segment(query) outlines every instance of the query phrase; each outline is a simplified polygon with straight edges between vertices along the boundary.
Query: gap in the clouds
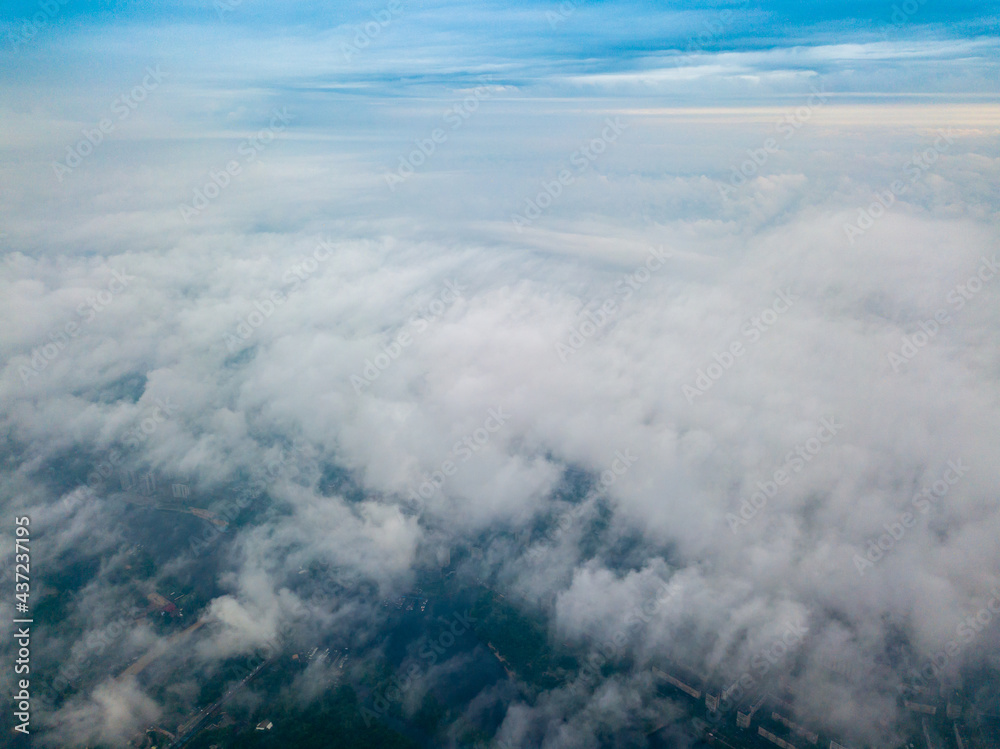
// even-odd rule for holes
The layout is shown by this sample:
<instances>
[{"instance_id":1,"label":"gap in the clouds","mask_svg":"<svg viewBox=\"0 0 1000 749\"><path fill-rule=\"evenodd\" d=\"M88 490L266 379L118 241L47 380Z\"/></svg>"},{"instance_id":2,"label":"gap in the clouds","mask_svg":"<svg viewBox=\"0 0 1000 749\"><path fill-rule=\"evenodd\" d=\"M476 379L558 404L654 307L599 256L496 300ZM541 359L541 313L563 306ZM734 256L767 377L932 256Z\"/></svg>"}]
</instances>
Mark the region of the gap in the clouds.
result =
<instances>
[{"instance_id":1,"label":"gap in the clouds","mask_svg":"<svg viewBox=\"0 0 1000 749\"><path fill-rule=\"evenodd\" d=\"M73 396L90 402L108 405L123 402L137 403L145 391L148 376L143 372L128 372L109 382L85 389L76 390L72 392Z\"/></svg>"},{"instance_id":2,"label":"gap in the clouds","mask_svg":"<svg viewBox=\"0 0 1000 749\"><path fill-rule=\"evenodd\" d=\"M569 575L577 565L597 562L620 577L647 567L651 558L661 558L673 567L682 566L672 545L652 547L641 528L623 526L614 522L617 499L601 485L600 476L581 465L567 464L556 486L539 504L507 523L485 528L450 550L450 566L457 571L463 566L473 569L476 583L496 585L518 599L516 576L504 563L517 559L531 568L558 560L557 567L568 564L564 574ZM540 607L539 611L548 610L553 600L525 600L521 602L531 608ZM423 526L441 530L430 516L424 514L421 519ZM563 582L569 584L569 576Z\"/></svg>"},{"instance_id":3,"label":"gap in the clouds","mask_svg":"<svg viewBox=\"0 0 1000 749\"><path fill-rule=\"evenodd\" d=\"M354 504L364 501L366 495L363 488L351 471L340 465L333 463L323 463L320 467L320 476L317 486L317 490L323 497L339 496L349 503Z\"/></svg>"},{"instance_id":4,"label":"gap in the clouds","mask_svg":"<svg viewBox=\"0 0 1000 749\"><path fill-rule=\"evenodd\" d=\"M576 504L582 502L597 483L597 476L583 467L570 464L565 468L558 484L553 491L552 499L558 501L566 501ZM550 461L555 458L549 453L545 458Z\"/></svg>"},{"instance_id":5,"label":"gap in the clouds","mask_svg":"<svg viewBox=\"0 0 1000 749\"><path fill-rule=\"evenodd\" d=\"M223 363L224 367L228 369L237 369L250 363L256 357L258 350L258 345L251 345L236 352L226 357Z\"/></svg>"}]
</instances>

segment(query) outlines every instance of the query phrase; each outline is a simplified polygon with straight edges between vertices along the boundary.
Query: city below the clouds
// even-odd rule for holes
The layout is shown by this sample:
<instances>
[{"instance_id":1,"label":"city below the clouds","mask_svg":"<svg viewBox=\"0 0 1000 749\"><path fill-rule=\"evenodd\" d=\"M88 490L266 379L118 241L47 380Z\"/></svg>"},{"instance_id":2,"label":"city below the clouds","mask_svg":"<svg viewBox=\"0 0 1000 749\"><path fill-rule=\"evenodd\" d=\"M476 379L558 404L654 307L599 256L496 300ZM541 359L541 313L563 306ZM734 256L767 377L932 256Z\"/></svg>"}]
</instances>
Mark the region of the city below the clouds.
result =
<instances>
[{"instance_id":1,"label":"city below the clouds","mask_svg":"<svg viewBox=\"0 0 1000 749\"><path fill-rule=\"evenodd\" d=\"M303 0L8 0L0 11L0 456L0 749L1000 749L1000 9L976 0L617 2L597 1Z\"/></svg>"}]
</instances>

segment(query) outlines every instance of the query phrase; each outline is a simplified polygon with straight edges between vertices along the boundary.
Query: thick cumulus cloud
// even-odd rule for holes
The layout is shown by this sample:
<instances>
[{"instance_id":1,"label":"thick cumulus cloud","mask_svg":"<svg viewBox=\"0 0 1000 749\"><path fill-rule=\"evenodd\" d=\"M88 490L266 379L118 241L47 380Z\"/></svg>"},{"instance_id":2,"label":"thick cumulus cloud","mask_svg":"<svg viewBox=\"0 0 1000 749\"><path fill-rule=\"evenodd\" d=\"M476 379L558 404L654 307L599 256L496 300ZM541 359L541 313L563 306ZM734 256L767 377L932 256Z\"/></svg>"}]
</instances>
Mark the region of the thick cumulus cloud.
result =
<instances>
[{"instance_id":1,"label":"thick cumulus cloud","mask_svg":"<svg viewBox=\"0 0 1000 749\"><path fill-rule=\"evenodd\" d=\"M523 532L537 517L559 517L558 532L491 549L478 563L522 598L548 610L553 637L600 644L624 632L623 653L637 665L672 657L721 682L735 678L794 626L807 634L775 667L795 663L796 708L833 729L870 738L895 705L881 698L901 677L876 664L901 632L915 668L954 636L963 613L977 611L997 584L996 428L995 211L986 187L997 166L976 128L953 130L948 150L887 208L874 202L937 133L865 124L879 152L852 153L858 138L816 123L798 152L783 152L740 187L724 176L646 176L635 169L664 115L632 118L634 135L522 234L473 218L448 242L384 230L371 239L341 239L337 223L324 232L217 230L230 206L215 206L211 224L171 230L164 246L80 256L66 251L17 251L4 261L5 335L5 430L16 460L5 471L13 502L49 528L51 560L107 525L116 489L98 476L87 494L85 477L115 449L137 470L153 469L207 497L225 495L261 467L277 511L238 535L218 580L228 591L210 603L199 658L226 657L263 646L304 611L344 630L377 612L351 595L320 597L289 587L294 572L318 563L337 571L347 585L368 580L384 591L402 590L437 551L502 527ZM513 709L503 731L560 746L578 739L540 723L543 715L603 709L627 721L645 687L629 678L592 694ZM62 494L37 488L38 473L57 456L81 450L93 461ZM555 490L567 465L581 467L595 477L591 493L580 506L558 499ZM78 721L101 706L100 732L126 719L103 691L90 708L67 704L57 721ZM355 478L363 497L321 489L321 475L333 465ZM633 199L657 217L623 221L618 212ZM988 628L962 654L969 659L997 642ZM611 518L593 543L590 522L599 504ZM95 310L115 273L128 282ZM713 126L751 142L734 123ZM79 323L75 336L58 336L72 320ZM141 385L122 395L129 376ZM928 512L916 498L927 487ZM831 698L844 709L822 711Z\"/></svg>"},{"instance_id":2,"label":"thick cumulus cloud","mask_svg":"<svg viewBox=\"0 0 1000 749\"><path fill-rule=\"evenodd\" d=\"M108 745L121 745L137 732L159 718L160 710L156 703L142 693L133 680L121 682L110 681L98 685L89 697L72 701L63 708L49 733L43 739L48 746L84 747L96 742Z\"/></svg>"},{"instance_id":3,"label":"thick cumulus cloud","mask_svg":"<svg viewBox=\"0 0 1000 749\"><path fill-rule=\"evenodd\" d=\"M979 43L926 43L904 50L891 45L703 56L687 72L724 92L747 86L772 105L686 110L636 95L674 85L655 59L626 71L550 73L541 90L575 91L572 105L521 99L504 80L442 140L430 134L471 94L466 80L424 101L385 102L284 84L219 98L195 117L206 82L180 67L115 136L60 180L50 166L102 112L81 112L70 128L51 99L41 98L37 121L13 116L3 180L23 187L5 208L0 299L0 391L6 456L0 474L6 516L29 514L38 534L35 564L54 571L99 553L40 657L107 669L111 653L171 652L193 669L206 669L322 631L358 647L380 648L381 599L404 592L454 549L472 545L483 552L461 564L546 620L549 635L598 665L531 701L501 684L479 694L467 711L486 714L494 700L509 706L497 737L513 745L598 746L603 736L631 737L676 721L681 711L658 696L652 669L670 663L721 688L764 670L801 719L859 742L885 743L895 734L896 690L991 602L999 584L997 470L1000 261L997 257L998 109L979 103L871 105L815 94L852 86L845 62L908 54L929 62L984 54ZM202 627L184 654L147 624L119 633L122 602L144 597L124 581L130 545L153 526L170 549L159 578L179 579L198 566L211 581ZM58 683L39 718L57 746L120 741L167 710L126 677L76 692ZM138 508L122 473L188 488L196 504L229 519L247 511L250 521L227 531ZM941 667L950 679L997 647L998 629L983 625ZM292 121L249 160L239 149L286 104ZM311 665L298 684L306 702L336 674ZM409 701L468 662L463 656L431 670ZM563 488L574 471L588 479L572 497ZM201 115L211 121L211 138L191 138ZM218 177L232 158L240 158L240 173ZM402 161L413 173L390 189Z\"/></svg>"}]
</instances>

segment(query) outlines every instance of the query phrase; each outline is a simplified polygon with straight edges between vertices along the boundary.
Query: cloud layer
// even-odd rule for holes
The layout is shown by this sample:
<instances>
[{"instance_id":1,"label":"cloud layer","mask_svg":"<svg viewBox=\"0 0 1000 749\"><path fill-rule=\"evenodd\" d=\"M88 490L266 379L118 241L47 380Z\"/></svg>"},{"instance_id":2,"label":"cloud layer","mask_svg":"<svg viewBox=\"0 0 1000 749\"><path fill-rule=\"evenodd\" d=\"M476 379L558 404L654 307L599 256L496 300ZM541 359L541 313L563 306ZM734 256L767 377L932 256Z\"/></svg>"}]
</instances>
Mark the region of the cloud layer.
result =
<instances>
[{"instance_id":1,"label":"cloud layer","mask_svg":"<svg viewBox=\"0 0 1000 749\"><path fill-rule=\"evenodd\" d=\"M186 658L193 669L215 668L293 631L339 632L359 648L379 648L380 600L407 590L454 549L482 551L458 565L528 610L541 613L553 640L585 649L616 641L616 675L551 690L532 702L499 689L479 702L506 706L498 738L546 747L597 746L595 735L628 735L653 716L674 715L660 702L648 667L669 661L727 685L762 664L803 721L878 745L897 732L895 690L956 637L963 645L944 670L991 663L999 643L995 626L963 639L964 618L981 611L999 585L997 183L1000 109L977 100L995 67L989 41L946 36L752 49L731 34L724 50L700 49L680 69L661 60L662 49L631 57L623 67L533 59L530 36L511 71L492 46L446 70L440 8L405 10L429 29L402 59L404 14L341 77L336 40L346 26L298 39L275 39L239 74L161 47L145 60L141 41L165 32L140 26L108 55L136 62L121 79L76 73L88 82L79 94L42 39L18 53L38 56L53 78L43 86L21 67L5 81L0 377L5 515L30 514L39 569L57 570L103 550L40 657L69 657L74 645L99 632L137 655L163 639L151 623L110 635L116 605L133 592L121 581L137 529L159 526L168 562L158 574L182 578L203 563L208 625ZM131 680L107 680L39 715L53 747L118 740L169 710ZM191 516L145 515L127 504L120 469L158 475L161 485L186 485L201 506L221 514L237 506L253 518L220 538ZM913 92L919 66L957 67L918 93L962 93L962 103L863 102L864 91ZM99 144L87 136L154 64L167 73ZM73 55L88 55L105 30L52 28ZM417 68L420 96L389 97L396 71ZM252 27L219 41L219 60L254 44ZM408 158L415 173L392 191L384 178ZM604 7L582 6L564 21L595 25ZM75 645L83 667L101 663L105 648ZM51 165L75 151L81 163L61 178ZM326 586L312 587L300 571L327 570ZM620 138L604 137L609 118L622 122ZM582 492L566 492L568 477L585 476ZM454 128L446 115L475 99ZM802 633L793 647L775 647L792 630ZM697 92L706 105L673 106Z\"/></svg>"}]
</instances>

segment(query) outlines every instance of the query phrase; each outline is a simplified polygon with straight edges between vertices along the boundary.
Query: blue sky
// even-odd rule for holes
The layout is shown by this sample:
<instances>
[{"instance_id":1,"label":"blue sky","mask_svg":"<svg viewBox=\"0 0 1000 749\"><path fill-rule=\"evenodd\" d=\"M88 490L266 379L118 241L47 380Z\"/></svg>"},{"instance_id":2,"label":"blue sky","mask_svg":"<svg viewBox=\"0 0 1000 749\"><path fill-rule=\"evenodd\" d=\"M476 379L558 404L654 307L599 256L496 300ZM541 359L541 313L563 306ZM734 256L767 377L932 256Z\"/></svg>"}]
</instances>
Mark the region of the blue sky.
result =
<instances>
[{"instance_id":1,"label":"blue sky","mask_svg":"<svg viewBox=\"0 0 1000 749\"><path fill-rule=\"evenodd\" d=\"M69 2L59 7L51 19L13 55L13 42L28 17L41 12L39 2L6 3L0 19L7 42L0 51L7 80L42 82L69 68L117 68L154 53L176 70L188 66L193 77L254 80L259 86L322 85L358 86L392 95L407 95L461 84L471 76L486 72L532 96L580 95L579 75L589 76L589 92L622 94L622 75L633 74L636 83L626 93L705 100L770 97L796 92L807 77L822 77L829 90L849 93L983 95L997 77L996 5L969 2L877 3L673 3L668 6L646 2L506 3L399 2L399 10L360 53L345 61L341 49L374 14L384 13L388 3L311 3L226 0L230 10L206 0L174 4ZM694 87L649 73L679 67L699 80ZM596 76L618 74L615 86L602 86Z\"/></svg>"}]
</instances>

